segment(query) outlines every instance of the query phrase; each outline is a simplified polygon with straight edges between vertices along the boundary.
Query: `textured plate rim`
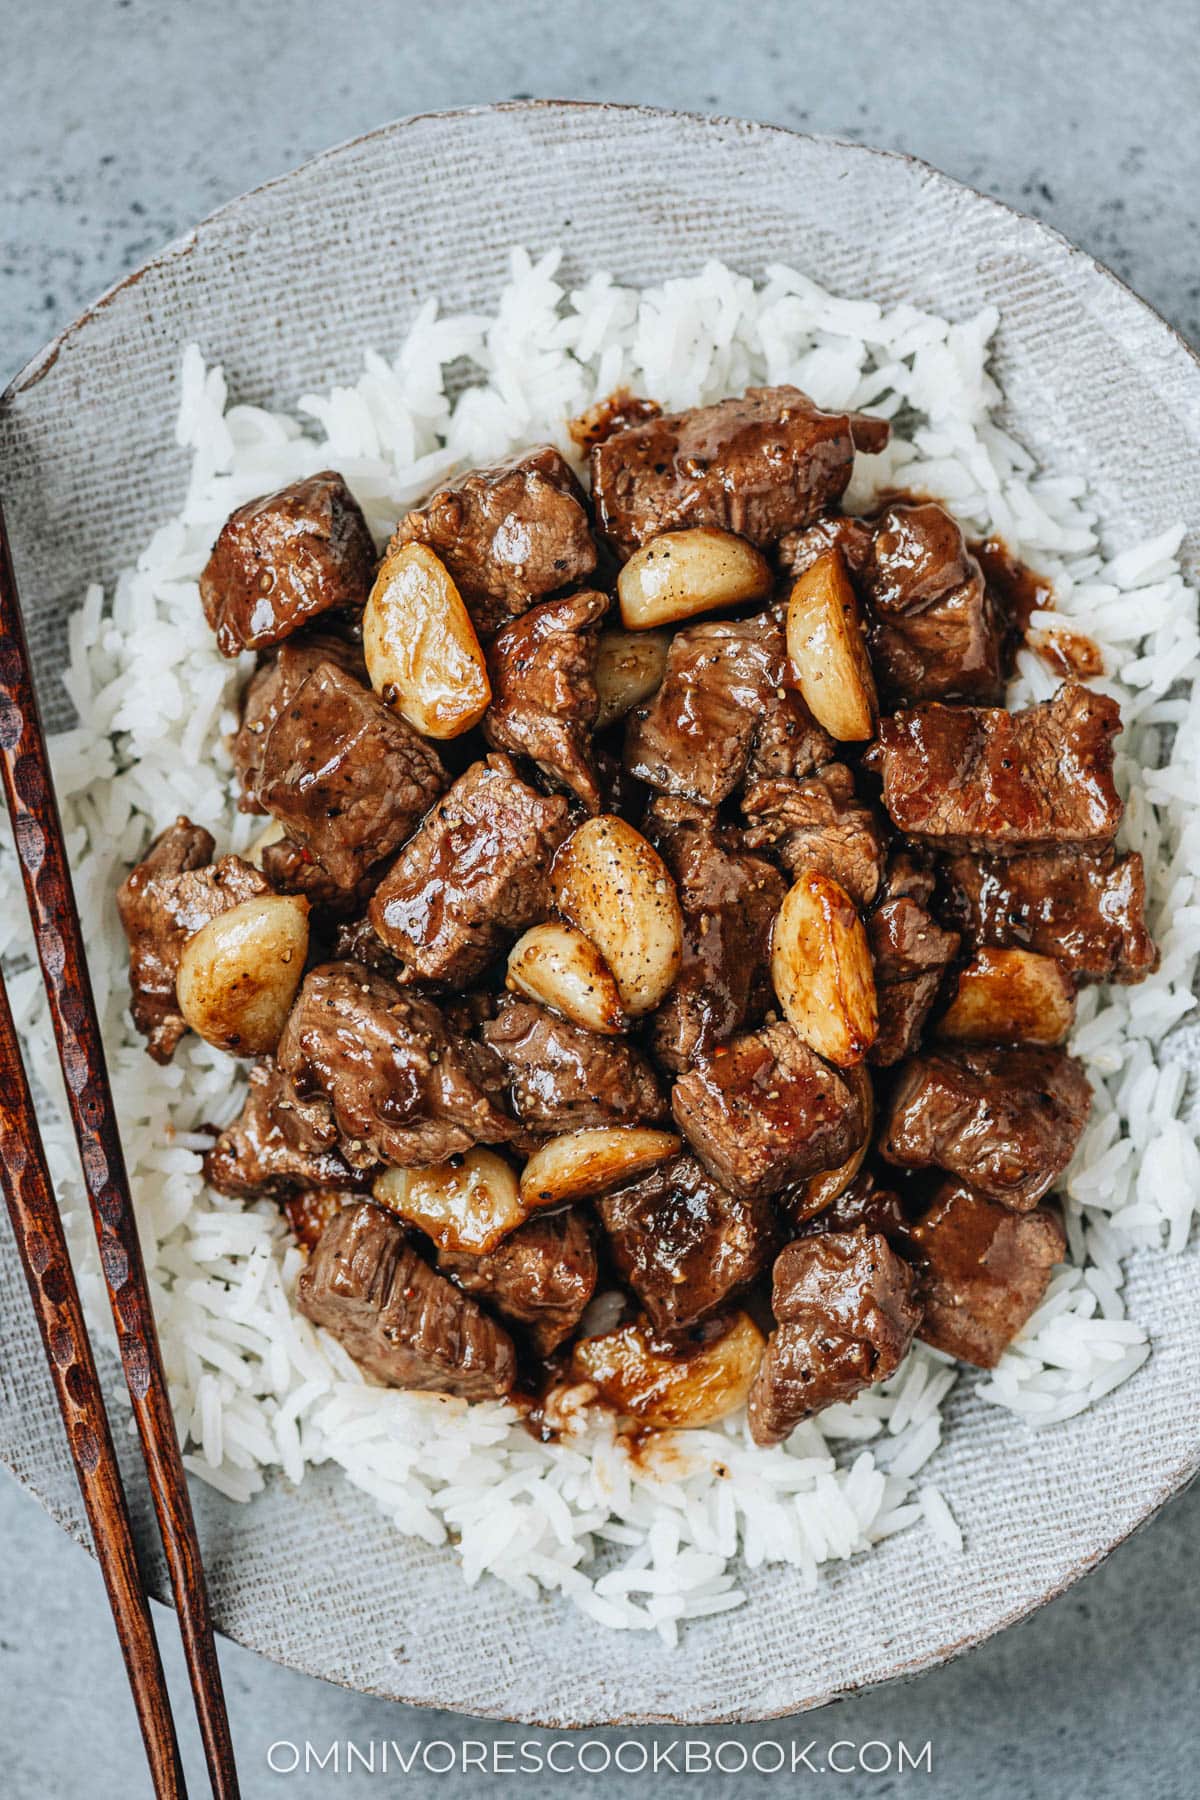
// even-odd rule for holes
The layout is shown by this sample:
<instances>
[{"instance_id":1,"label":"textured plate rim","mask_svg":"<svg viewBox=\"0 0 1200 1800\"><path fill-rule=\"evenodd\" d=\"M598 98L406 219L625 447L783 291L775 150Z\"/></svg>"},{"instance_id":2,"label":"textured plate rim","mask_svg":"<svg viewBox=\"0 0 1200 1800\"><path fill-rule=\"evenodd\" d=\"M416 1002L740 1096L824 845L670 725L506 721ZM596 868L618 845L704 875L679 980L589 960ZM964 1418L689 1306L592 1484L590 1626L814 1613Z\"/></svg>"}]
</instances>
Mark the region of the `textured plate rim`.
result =
<instances>
[{"instance_id":1,"label":"textured plate rim","mask_svg":"<svg viewBox=\"0 0 1200 1800\"><path fill-rule=\"evenodd\" d=\"M1087 271L1114 290L1120 304L1144 314L1164 333L1193 376L1200 377L1200 354L1166 318L1108 266L1041 219L950 176L911 153L880 148L829 134L800 131L781 124L728 115L610 101L540 97L437 109L406 115L340 141L289 169L231 197L104 290L18 370L0 394L0 409L34 386L52 369L64 348L125 290L137 285L147 274L189 255L212 225L225 221L249 199L267 194L307 171L377 138L398 137L407 129L424 123L445 124L481 115L550 112L610 116L615 120L660 120L729 129L751 137L764 134L836 148L858 158L895 163L920 174L925 184L966 195L1026 226L1068 264ZM835 1685L794 1705L750 1714L743 1711L711 1714L707 1726L794 1717L942 1666L1058 1599L1151 1521L1200 1475L1200 1434L1188 1454L1148 1498L1135 1523L1092 1550L1042 1592L979 1628L908 1659L875 1681ZM400 1697L379 1688L345 1681L326 1671L311 1669L217 1627L222 1636L281 1666L354 1692L403 1704L451 1708L453 1704L426 1693ZM679 1725L682 1721L667 1713L625 1713L579 1725L551 1716L511 1715L498 1706L465 1715L558 1730L597 1729L612 1726ZM8 1447L0 1443L0 1463L63 1530L95 1558L87 1526L40 1489L36 1475L10 1462ZM154 1597L170 1608L170 1595L155 1592Z\"/></svg>"}]
</instances>

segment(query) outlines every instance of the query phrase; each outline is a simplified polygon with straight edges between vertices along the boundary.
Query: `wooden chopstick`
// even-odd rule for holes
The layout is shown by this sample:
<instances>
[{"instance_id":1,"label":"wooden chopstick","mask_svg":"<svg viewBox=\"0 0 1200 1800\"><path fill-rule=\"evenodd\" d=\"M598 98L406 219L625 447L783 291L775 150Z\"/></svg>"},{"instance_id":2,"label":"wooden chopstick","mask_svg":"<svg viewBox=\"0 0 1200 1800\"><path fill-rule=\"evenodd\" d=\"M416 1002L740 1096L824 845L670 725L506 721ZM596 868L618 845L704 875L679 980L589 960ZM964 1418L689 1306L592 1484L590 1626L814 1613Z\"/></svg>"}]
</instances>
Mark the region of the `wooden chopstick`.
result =
<instances>
[{"instance_id":1,"label":"wooden chopstick","mask_svg":"<svg viewBox=\"0 0 1200 1800\"><path fill-rule=\"evenodd\" d=\"M3 976L0 972L0 1177L39 1328L124 1658L156 1795L183 1798L186 1792L168 1692L146 1596L137 1563L129 1514L104 1402L38 1126Z\"/></svg>"},{"instance_id":2,"label":"wooden chopstick","mask_svg":"<svg viewBox=\"0 0 1200 1800\"><path fill-rule=\"evenodd\" d=\"M220 1800L236 1800L239 1789L203 1567L142 1256L130 1190L45 739L35 694L9 541L0 508L0 770L14 829L23 878L122 1362L162 1538L213 1794Z\"/></svg>"}]
</instances>

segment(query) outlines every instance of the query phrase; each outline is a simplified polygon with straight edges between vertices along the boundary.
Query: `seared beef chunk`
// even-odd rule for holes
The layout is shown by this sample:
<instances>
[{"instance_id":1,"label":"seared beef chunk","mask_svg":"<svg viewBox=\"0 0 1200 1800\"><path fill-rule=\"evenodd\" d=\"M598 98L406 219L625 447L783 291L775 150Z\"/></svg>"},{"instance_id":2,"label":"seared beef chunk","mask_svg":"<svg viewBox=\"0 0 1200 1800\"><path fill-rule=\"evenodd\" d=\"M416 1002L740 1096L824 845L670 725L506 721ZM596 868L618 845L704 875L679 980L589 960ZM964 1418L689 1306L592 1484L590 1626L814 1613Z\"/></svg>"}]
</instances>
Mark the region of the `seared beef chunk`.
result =
<instances>
[{"instance_id":1,"label":"seared beef chunk","mask_svg":"<svg viewBox=\"0 0 1200 1800\"><path fill-rule=\"evenodd\" d=\"M487 658L493 696L483 722L485 737L494 748L531 757L550 780L572 790L592 814L601 810L601 800L591 748L591 730L599 710L596 684L597 628L609 606L605 595L587 591L534 607L505 628L492 643Z\"/></svg>"},{"instance_id":2,"label":"seared beef chunk","mask_svg":"<svg viewBox=\"0 0 1200 1800\"><path fill-rule=\"evenodd\" d=\"M364 1369L381 1381L401 1388L454 1394L470 1400L501 1399L511 1391L517 1374L512 1340L468 1296L426 1264L408 1242L399 1222L377 1207L366 1203L338 1212L326 1227L298 1282L297 1304L307 1318L331 1331Z\"/></svg>"},{"instance_id":3,"label":"seared beef chunk","mask_svg":"<svg viewBox=\"0 0 1200 1800\"><path fill-rule=\"evenodd\" d=\"M187 1027L177 1005L176 984L181 954L186 941L212 919L245 900L271 891L261 873L237 856L227 856L212 864L214 841L211 834L182 817L156 840L143 860L131 872L116 894L118 910L130 947L131 1010L136 1028L146 1037L149 1054L158 1062L168 1063Z\"/></svg>"},{"instance_id":4,"label":"seared beef chunk","mask_svg":"<svg viewBox=\"0 0 1200 1800\"><path fill-rule=\"evenodd\" d=\"M596 566L596 548L591 536L584 492L563 456L551 445L543 445L493 467L473 470L436 491L421 507L401 520L392 541L393 548L411 541L425 544L437 553L453 577L479 628L489 632L526 609L532 601L589 576Z\"/></svg>"},{"instance_id":5,"label":"seared beef chunk","mask_svg":"<svg viewBox=\"0 0 1200 1800\"><path fill-rule=\"evenodd\" d=\"M1069 682L1049 701L1020 712L933 704L895 713L881 722L879 738L869 755L882 774L884 804L900 832L946 851L979 850L1010 854L1068 844L1101 847L1116 834L1122 807L1112 780L1113 738L1122 726L1115 701Z\"/></svg>"},{"instance_id":6,"label":"seared beef chunk","mask_svg":"<svg viewBox=\"0 0 1200 1800\"><path fill-rule=\"evenodd\" d=\"M234 765L240 786L239 809L260 814L267 810L258 796L257 788L262 764L262 750L266 735L280 714L285 711L306 679L324 661L333 663L355 678L365 682L365 669L360 648L350 638L340 638L330 631L313 629L286 641L277 651L261 659L242 696L241 722L232 747Z\"/></svg>"},{"instance_id":7,"label":"seared beef chunk","mask_svg":"<svg viewBox=\"0 0 1200 1800\"><path fill-rule=\"evenodd\" d=\"M833 756L834 744L812 719L798 693L785 686L788 669L783 627L778 613L770 610L745 621L698 624L678 631L672 640L663 682L653 697L629 715L624 759L630 772L653 788L714 807L727 798L744 779L772 775L804 776Z\"/></svg>"},{"instance_id":8,"label":"seared beef chunk","mask_svg":"<svg viewBox=\"0 0 1200 1800\"><path fill-rule=\"evenodd\" d=\"M355 962L319 965L308 973L279 1042L277 1061L303 1096L322 1095L331 1103L343 1154L355 1167L382 1161L405 1168L441 1162L477 1143L500 1143L512 1138L515 1124L500 1106L504 1068L493 1051L469 1041L452 1041L437 1007Z\"/></svg>"},{"instance_id":9,"label":"seared beef chunk","mask_svg":"<svg viewBox=\"0 0 1200 1800\"><path fill-rule=\"evenodd\" d=\"M334 609L364 606L376 566L374 545L363 514L339 474L325 471L237 508L224 525L200 580L200 599L221 651L226 657L276 644L313 618Z\"/></svg>"},{"instance_id":10,"label":"seared beef chunk","mask_svg":"<svg viewBox=\"0 0 1200 1800\"><path fill-rule=\"evenodd\" d=\"M334 663L324 661L308 676L273 723L263 742L257 797L284 826L287 833L342 888L353 889L369 868L396 850L444 786L446 777L436 753L405 720Z\"/></svg>"},{"instance_id":11,"label":"seared beef chunk","mask_svg":"<svg viewBox=\"0 0 1200 1800\"><path fill-rule=\"evenodd\" d=\"M574 1330L596 1287L597 1259L587 1222L578 1210L568 1209L534 1216L506 1237L492 1252L479 1256L446 1251L438 1252L438 1268L466 1292L479 1297L510 1323L525 1328L537 1354L548 1357Z\"/></svg>"},{"instance_id":12,"label":"seared beef chunk","mask_svg":"<svg viewBox=\"0 0 1200 1800\"><path fill-rule=\"evenodd\" d=\"M941 1167L1016 1211L1029 1211L1049 1189L1072 1157L1090 1110L1091 1088L1078 1062L1059 1050L1027 1048L975 1048L924 1054L903 1066L884 1124L880 1147L887 1160L909 1168Z\"/></svg>"},{"instance_id":13,"label":"seared beef chunk","mask_svg":"<svg viewBox=\"0 0 1200 1800\"><path fill-rule=\"evenodd\" d=\"M546 915L550 859L568 830L568 802L561 796L547 797L520 780L509 757L497 754L470 766L426 817L376 891L368 914L383 943L406 965L406 977L464 985L480 973L518 932Z\"/></svg>"},{"instance_id":14,"label":"seared beef chunk","mask_svg":"<svg viewBox=\"0 0 1200 1800\"><path fill-rule=\"evenodd\" d=\"M744 852L742 833L719 825L714 810L666 796L655 799L646 816L644 832L661 854L675 882L683 918L683 952L679 974L653 1021L653 1049L659 1061L678 1074L731 1035L757 1022L774 998L770 980L770 935L786 886L774 866Z\"/></svg>"},{"instance_id":15,"label":"seared beef chunk","mask_svg":"<svg viewBox=\"0 0 1200 1800\"><path fill-rule=\"evenodd\" d=\"M771 1195L807 1176L841 1165L862 1140L864 1124L858 1102L841 1076L803 1043L789 1024L781 1022L731 1041L677 1080L672 1092L672 1110L677 1124L702 1162L731 1191L746 1198Z\"/></svg>"},{"instance_id":16,"label":"seared beef chunk","mask_svg":"<svg viewBox=\"0 0 1200 1800\"><path fill-rule=\"evenodd\" d=\"M883 1236L900 1255L908 1255L910 1245L911 1229L901 1200L893 1190L878 1188L871 1173L862 1170L833 1201L819 1212L798 1220L796 1236L810 1236L822 1233L853 1233L860 1230ZM786 1207L788 1198L786 1194L782 1198Z\"/></svg>"},{"instance_id":17,"label":"seared beef chunk","mask_svg":"<svg viewBox=\"0 0 1200 1800\"><path fill-rule=\"evenodd\" d=\"M778 1327L772 1332L747 1405L753 1441L764 1446L784 1440L801 1421L833 1404L852 1400L862 1389L892 1376L907 1352L921 1316L913 1272L880 1235L825 1233L794 1241L783 1249L774 1266L772 1308Z\"/></svg>"},{"instance_id":18,"label":"seared beef chunk","mask_svg":"<svg viewBox=\"0 0 1200 1800\"><path fill-rule=\"evenodd\" d=\"M800 575L831 549L838 549L850 574L857 580L862 574L873 545L873 526L868 520L846 514L825 514L803 530L788 533L777 544L775 554L777 564L784 574L794 578Z\"/></svg>"},{"instance_id":19,"label":"seared beef chunk","mask_svg":"<svg viewBox=\"0 0 1200 1800\"><path fill-rule=\"evenodd\" d=\"M656 1330L673 1334L712 1314L758 1275L774 1246L775 1229L771 1206L762 1200L744 1201L718 1185L694 1158L683 1153L657 1166L639 1181L596 1202L618 1272L640 1300Z\"/></svg>"},{"instance_id":20,"label":"seared beef chunk","mask_svg":"<svg viewBox=\"0 0 1200 1800\"><path fill-rule=\"evenodd\" d=\"M853 774L846 765L833 761L805 780L778 778L757 781L746 790L742 803L747 820L746 841L751 848L772 850L793 877L812 869L834 879L862 909L874 902L881 883L885 851L883 826L874 809L856 797Z\"/></svg>"},{"instance_id":21,"label":"seared beef chunk","mask_svg":"<svg viewBox=\"0 0 1200 1800\"><path fill-rule=\"evenodd\" d=\"M864 560L861 581L870 606L869 649L881 694L886 703L957 699L989 704L1002 701L1002 623L997 618L981 567L966 545L960 527L940 505L926 502L893 504L877 522L870 553Z\"/></svg>"},{"instance_id":22,"label":"seared beef chunk","mask_svg":"<svg viewBox=\"0 0 1200 1800\"><path fill-rule=\"evenodd\" d=\"M918 901L905 895L884 899L867 920L867 936L874 962L879 1029L868 1056L876 1066L889 1066L913 1052L948 967L959 949L959 934L943 929Z\"/></svg>"},{"instance_id":23,"label":"seared beef chunk","mask_svg":"<svg viewBox=\"0 0 1200 1800\"><path fill-rule=\"evenodd\" d=\"M1058 1213L1042 1206L1018 1215L960 1182L947 1179L912 1229L912 1240L924 1259L922 1290L926 1309L919 1336L936 1348L977 1366L991 1369L1038 1306L1046 1290L1054 1265L1065 1258L1066 1237Z\"/></svg>"},{"instance_id":24,"label":"seared beef chunk","mask_svg":"<svg viewBox=\"0 0 1200 1800\"><path fill-rule=\"evenodd\" d=\"M752 388L744 395L680 414L655 418L606 438L591 451L593 497L600 526L623 559L659 532L711 525L733 531L762 547L807 524L842 496L850 478L855 448L878 452L888 441L888 424L861 416L823 412L795 387Z\"/></svg>"},{"instance_id":25,"label":"seared beef chunk","mask_svg":"<svg viewBox=\"0 0 1200 1800\"><path fill-rule=\"evenodd\" d=\"M204 1160L206 1180L220 1192L238 1197L280 1196L296 1189L340 1190L363 1186L368 1174L351 1167L339 1149L337 1128L329 1103L323 1096L302 1099L288 1076L269 1060L251 1068L248 1092L240 1116L220 1133Z\"/></svg>"},{"instance_id":26,"label":"seared beef chunk","mask_svg":"<svg viewBox=\"0 0 1200 1800\"><path fill-rule=\"evenodd\" d=\"M659 1083L649 1062L640 1052L619 1038L599 1035L573 1024L544 1007L522 999L507 998L501 1002L496 1017L482 1026L481 1039L500 1057L506 1068L512 1107L521 1123L530 1131L551 1135L606 1125L648 1123L662 1118L666 1110Z\"/></svg>"},{"instance_id":27,"label":"seared beef chunk","mask_svg":"<svg viewBox=\"0 0 1200 1800\"><path fill-rule=\"evenodd\" d=\"M1109 847L1099 853L1065 850L1014 857L954 856L943 866L948 895L948 913L970 946L1020 946L1052 957L1082 980L1132 983L1144 979L1157 965L1157 951L1145 923L1145 874L1140 854L1118 855Z\"/></svg>"}]
</instances>

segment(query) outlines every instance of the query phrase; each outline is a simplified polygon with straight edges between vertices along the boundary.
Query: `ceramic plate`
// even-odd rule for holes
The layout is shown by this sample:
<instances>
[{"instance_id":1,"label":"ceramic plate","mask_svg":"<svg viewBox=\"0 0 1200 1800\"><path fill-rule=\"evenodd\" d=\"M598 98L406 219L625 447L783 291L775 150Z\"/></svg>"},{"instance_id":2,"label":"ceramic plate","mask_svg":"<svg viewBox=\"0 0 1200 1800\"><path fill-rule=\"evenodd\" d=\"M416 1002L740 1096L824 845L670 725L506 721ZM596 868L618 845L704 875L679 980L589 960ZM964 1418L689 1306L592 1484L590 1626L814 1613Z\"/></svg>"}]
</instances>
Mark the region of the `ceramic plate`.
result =
<instances>
[{"instance_id":1,"label":"ceramic plate","mask_svg":"<svg viewBox=\"0 0 1200 1800\"><path fill-rule=\"evenodd\" d=\"M718 256L756 278L775 259L795 264L838 292L965 317L989 302L1001 310L995 358L1012 426L1045 466L1087 473L1109 528L1143 535L1180 518L1200 522L1200 367L1165 324L1105 271L1050 231L908 159L756 125L607 106L529 103L406 120L351 143L230 204L115 288L33 361L0 402L2 486L45 707L54 726L69 719L58 677L67 613L89 578L111 579L179 499L187 471L171 434L180 347L195 339L241 400L288 407L302 391L354 376L363 346L395 344L421 300L435 294L451 309L488 308L504 279L508 246L564 246L568 279L602 266L640 286ZM243 1509L198 1486L196 1499L218 1623L230 1637L298 1669L384 1696L557 1726L613 1721L708 1722L776 1716L941 1661L1030 1611L1094 1565L1183 1484L1200 1464L1200 1249L1176 1258L1136 1255L1129 1265L1129 1305L1155 1343L1151 1361L1097 1410L1040 1436L962 1392L947 1407L948 1434L935 1473L966 1533L967 1554L953 1558L926 1531L899 1535L859 1562L830 1567L812 1595L792 1569L755 1571L743 1609L687 1628L675 1653L652 1637L605 1632L556 1599L522 1603L493 1581L467 1591L450 1555L398 1537L374 1505L339 1477L318 1471L297 1491L281 1478ZM0 1242L0 1455L74 1536L87 1533L15 1254ZM157 1592L166 1586L144 1506L136 1520Z\"/></svg>"}]
</instances>

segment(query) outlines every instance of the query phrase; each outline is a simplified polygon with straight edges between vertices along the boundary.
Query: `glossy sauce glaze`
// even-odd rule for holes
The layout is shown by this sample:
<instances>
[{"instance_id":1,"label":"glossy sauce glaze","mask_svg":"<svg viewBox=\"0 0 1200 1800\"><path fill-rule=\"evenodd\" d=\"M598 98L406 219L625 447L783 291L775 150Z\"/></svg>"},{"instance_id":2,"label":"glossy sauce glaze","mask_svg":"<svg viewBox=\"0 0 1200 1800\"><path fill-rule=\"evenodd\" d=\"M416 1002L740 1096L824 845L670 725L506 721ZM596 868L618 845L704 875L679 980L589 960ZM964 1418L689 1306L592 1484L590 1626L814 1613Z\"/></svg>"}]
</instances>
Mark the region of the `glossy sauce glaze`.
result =
<instances>
[{"instance_id":1,"label":"glossy sauce glaze","mask_svg":"<svg viewBox=\"0 0 1200 1800\"><path fill-rule=\"evenodd\" d=\"M970 546L1008 623L1010 658L1022 644L1027 644L1055 673L1065 678L1091 679L1104 673L1103 655L1091 638L1065 625L1052 629L1031 627L1032 614L1054 609L1054 588L1050 580L1016 558L1001 538L995 536Z\"/></svg>"}]
</instances>

